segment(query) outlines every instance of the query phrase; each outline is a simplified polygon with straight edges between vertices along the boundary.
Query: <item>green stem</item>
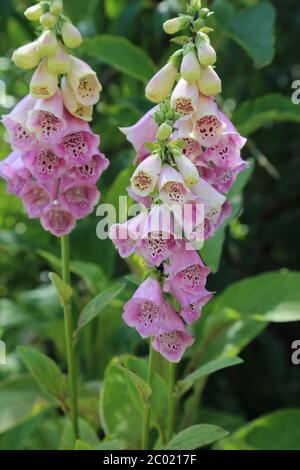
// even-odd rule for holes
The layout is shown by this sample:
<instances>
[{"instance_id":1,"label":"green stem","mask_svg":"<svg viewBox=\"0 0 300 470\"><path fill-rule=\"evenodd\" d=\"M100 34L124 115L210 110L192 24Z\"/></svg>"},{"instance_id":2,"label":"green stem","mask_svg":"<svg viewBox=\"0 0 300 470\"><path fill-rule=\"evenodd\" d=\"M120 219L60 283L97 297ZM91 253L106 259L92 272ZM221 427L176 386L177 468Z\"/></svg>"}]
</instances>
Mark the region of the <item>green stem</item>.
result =
<instances>
[{"instance_id":1,"label":"green stem","mask_svg":"<svg viewBox=\"0 0 300 470\"><path fill-rule=\"evenodd\" d=\"M142 450L148 450L149 444L149 429L150 425L151 407L151 396L144 405L143 419L142 440ZM148 369L148 373L147 382L150 388L152 389L155 367L155 353L152 347L150 342L149 354Z\"/></svg>"},{"instance_id":2,"label":"green stem","mask_svg":"<svg viewBox=\"0 0 300 470\"><path fill-rule=\"evenodd\" d=\"M71 300L67 300L64 306L64 314L65 330L66 346L68 370L68 377L71 419L74 437L75 439L79 439L78 417L77 400L77 381L76 374L75 351L73 340L72 302ZM70 254L69 237L65 236L61 238L62 275L63 281L68 285L70 285Z\"/></svg>"},{"instance_id":3,"label":"green stem","mask_svg":"<svg viewBox=\"0 0 300 470\"><path fill-rule=\"evenodd\" d=\"M169 362L168 365L168 410L167 433L167 441L170 441L172 439L174 431L175 414L176 408L175 385L176 365L173 363Z\"/></svg>"}]
</instances>

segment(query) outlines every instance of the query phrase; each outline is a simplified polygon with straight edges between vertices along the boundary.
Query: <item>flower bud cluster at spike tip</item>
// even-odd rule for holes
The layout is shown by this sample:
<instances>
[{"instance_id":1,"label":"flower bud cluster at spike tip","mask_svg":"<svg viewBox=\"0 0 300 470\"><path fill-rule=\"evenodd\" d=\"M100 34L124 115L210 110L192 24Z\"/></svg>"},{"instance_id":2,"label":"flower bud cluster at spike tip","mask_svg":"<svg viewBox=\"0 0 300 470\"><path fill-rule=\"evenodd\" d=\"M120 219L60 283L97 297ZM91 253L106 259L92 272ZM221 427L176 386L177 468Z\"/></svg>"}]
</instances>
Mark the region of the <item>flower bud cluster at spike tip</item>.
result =
<instances>
[{"instance_id":1,"label":"flower bud cluster at spike tip","mask_svg":"<svg viewBox=\"0 0 300 470\"><path fill-rule=\"evenodd\" d=\"M102 88L95 72L84 62L68 54L66 47L74 48L79 46L82 40L80 33L63 15L63 1L55 0L50 3L42 2L26 10L25 16L32 21L39 21L44 28L37 40L18 49L13 55L13 60L17 66L26 69L36 68L33 74L30 85L30 95L21 100L9 114L1 118L9 137L12 153L0 163L0 176L6 180L9 192L14 194L22 200L30 218L39 218L44 229L59 237L68 234L75 227L76 221L85 217L92 212L100 197L96 184L102 172L107 169L109 163L100 150L100 138L93 133L87 121L92 121L93 106L97 104Z\"/></svg>"},{"instance_id":2,"label":"flower bud cluster at spike tip","mask_svg":"<svg viewBox=\"0 0 300 470\"><path fill-rule=\"evenodd\" d=\"M135 162L137 166L132 176L128 193L131 198L144 206L141 213L122 224L116 224L110 227L110 237L123 258L138 254L149 269L148 276L124 307L123 320L144 338L152 337L152 347L170 362L179 362L185 351L194 341L189 331L190 325L199 319L203 308L213 295L206 288L206 281L211 269L205 266L197 250L201 249L206 240L210 239L233 211L226 195L239 173L248 166L240 155L246 141L238 132L225 114L220 111L214 96L221 91L221 82L213 67L216 61L216 53L207 34L211 31L204 23L210 14L209 10L201 7L201 0L193 0L188 5L187 14L165 22L164 31L171 34L190 28L191 37L187 36L185 44L152 79L147 86L146 95L149 100L159 104L149 111L134 126L121 129L136 151Z\"/></svg>"}]
</instances>

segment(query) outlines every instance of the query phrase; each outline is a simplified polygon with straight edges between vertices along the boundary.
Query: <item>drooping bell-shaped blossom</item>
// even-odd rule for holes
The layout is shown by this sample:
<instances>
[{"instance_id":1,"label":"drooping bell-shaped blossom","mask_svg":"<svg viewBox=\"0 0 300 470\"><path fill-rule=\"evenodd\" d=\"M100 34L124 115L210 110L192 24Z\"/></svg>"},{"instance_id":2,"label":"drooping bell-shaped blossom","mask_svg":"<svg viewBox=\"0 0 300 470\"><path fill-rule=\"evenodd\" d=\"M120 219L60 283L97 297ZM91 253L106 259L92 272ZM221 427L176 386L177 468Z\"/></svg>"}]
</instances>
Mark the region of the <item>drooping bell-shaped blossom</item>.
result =
<instances>
[{"instance_id":1,"label":"drooping bell-shaped blossom","mask_svg":"<svg viewBox=\"0 0 300 470\"><path fill-rule=\"evenodd\" d=\"M200 95L199 102L199 107L196 114L194 122L194 134L198 140L201 146L209 147L215 145L218 143L227 125L223 122L219 111L216 103L214 99Z\"/></svg>"},{"instance_id":2,"label":"drooping bell-shaped blossom","mask_svg":"<svg viewBox=\"0 0 300 470\"><path fill-rule=\"evenodd\" d=\"M172 94L171 99L171 104L174 109L185 118L190 117L195 113L198 108L199 104L199 93L198 88L196 84L187 82L185 79L181 78L178 82Z\"/></svg>"},{"instance_id":3,"label":"drooping bell-shaped blossom","mask_svg":"<svg viewBox=\"0 0 300 470\"><path fill-rule=\"evenodd\" d=\"M92 106L96 104L99 100L102 87L98 79L96 74L92 68L85 62L73 56L70 56L70 68L68 74L68 80L71 87L78 101L84 106Z\"/></svg>"},{"instance_id":4,"label":"drooping bell-shaped blossom","mask_svg":"<svg viewBox=\"0 0 300 470\"><path fill-rule=\"evenodd\" d=\"M77 219L81 219L85 217L92 212L93 209L99 200L100 196L100 192L98 190L95 185L84 185L70 178L65 177L61 184L60 193L58 199L61 206L65 208Z\"/></svg>"},{"instance_id":5,"label":"drooping bell-shaped blossom","mask_svg":"<svg viewBox=\"0 0 300 470\"><path fill-rule=\"evenodd\" d=\"M188 44L187 49L187 50L184 54L184 56L181 65L180 73L182 78L187 81L191 83L193 83L197 81L200 77L201 73L201 68L198 60L196 54L194 47L190 48Z\"/></svg>"},{"instance_id":6,"label":"drooping bell-shaped blossom","mask_svg":"<svg viewBox=\"0 0 300 470\"><path fill-rule=\"evenodd\" d=\"M70 22L66 20L63 24L61 34L62 32L62 37L63 41L67 48L74 49L79 48L82 43L83 39L81 34L79 30Z\"/></svg>"},{"instance_id":7,"label":"drooping bell-shaped blossom","mask_svg":"<svg viewBox=\"0 0 300 470\"><path fill-rule=\"evenodd\" d=\"M212 45L210 44L209 37L205 35L202 33L198 33L196 40L197 53L198 59L201 65L206 66L213 66L216 62L217 58L216 56L216 52Z\"/></svg>"},{"instance_id":8,"label":"drooping bell-shaped blossom","mask_svg":"<svg viewBox=\"0 0 300 470\"><path fill-rule=\"evenodd\" d=\"M174 296L181 305L180 315L188 325L192 324L199 320L202 312L202 308L212 299L213 295L212 293L208 291L204 288L199 293L199 297L196 301L191 301L189 295L175 285L174 284L172 292Z\"/></svg>"},{"instance_id":9,"label":"drooping bell-shaped blossom","mask_svg":"<svg viewBox=\"0 0 300 470\"><path fill-rule=\"evenodd\" d=\"M181 359L186 349L193 344L194 340L190 334L186 330L184 324L172 306L168 302L164 302L164 318L160 325L159 333L154 338L152 342L153 349L158 352L170 362L178 363Z\"/></svg>"},{"instance_id":10,"label":"drooping bell-shaped blossom","mask_svg":"<svg viewBox=\"0 0 300 470\"><path fill-rule=\"evenodd\" d=\"M161 165L161 157L157 154L152 154L140 163L133 174L131 178L131 187L134 192L138 195L144 197L149 195L154 189L158 181L160 175Z\"/></svg>"},{"instance_id":11,"label":"drooping bell-shaped blossom","mask_svg":"<svg viewBox=\"0 0 300 470\"><path fill-rule=\"evenodd\" d=\"M12 60L16 66L22 69L29 70L35 68L39 63L41 59L41 56L38 48L37 41L34 41L19 48L15 50L12 56Z\"/></svg>"},{"instance_id":12,"label":"drooping bell-shaped blossom","mask_svg":"<svg viewBox=\"0 0 300 470\"><path fill-rule=\"evenodd\" d=\"M37 144L33 149L22 154L23 162L25 166L33 175L39 182L43 182L52 181L61 177L66 169L66 164L64 159L58 156L53 148L39 144Z\"/></svg>"},{"instance_id":13,"label":"drooping bell-shaped blossom","mask_svg":"<svg viewBox=\"0 0 300 470\"><path fill-rule=\"evenodd\" d=\"M28 118L28 114L34 107L36 100L29 95L28 95L19 102L8 115L4 115L2 118L2 121L9 134L10 144L13 150L27 150L31 148L36 142L36 138L34 133L27 128L26 123Z\"/></svg>"},{"instance_id":14,"label":"drooping bell-shaped blossom","mask_svg":"<svg viewBox=\"0 0 300 470\"><path fill-rule=\"evenodd\" d=\"M66 76L64 76L61 81L61 88L63 100L65 108L69 111L70 114L83 120L89 123L92 119L93 113L93 105L86 106L81 103L78 99L73 90Z\"/></svg>"},{"instance_id":15,"label":"drooping bell-shaped blossom","mask_svg":"<svg viewBox=\"0 0 300 470\"><path fill-rule=\"evenodd\" d=\"M8 186L8 191L13 194L19 196L24 186L28 181L32 179L32 175L30 171L25 167L20 152L14 151L5 159L0 162L0 176L7 182Z\"/></svg>"},{"instance_id":16,"label":"drooping bell-shaped blossom","mask_svg":"<svg viewBox=\"0 0 300 470\"><path fill-rule=\"evenodd\" d=\"M205 266L197 252L184 241L180 244L180 248L171 254L169 258L170 265L169 268L169 278L166 284L169 291L172 292L174 284L178 290L179 289L188 295L189 295L190 301L194 301L198 300L200 293L205 286L207 277L211 271L210 268Z\"/></svg>"},{"instance_id":17,"label":"drooping bell-shaped blossom","mask_svg":"<svg viewBox=\"0 0 300 470\"><path fill-rule=\"evenodd\" d=\"M109 165L108 159L102 154L98 153L98 154L93 155L89 162L83 165L79 166L75 166L69 169L68 170L68 176L73 179L83 184L89 185L93 185L97 182L103 171L107 169ZM67 165L69 164L69 161L66 161Z\"/></svg>"},{"instance_id":18,"label":"drooping bell-shaped blossom","mask_svg":"<svg viewBox=\"0 0 300 470\"><path fill-rule=\"evenodd\" d=\"M109 233L109 237L112 241L118 250L121 257L126 258L133 254L136 250L140 242L143 232L144 226L147 220L147 212L142 212L142 213L122 224L115 224L110 227Z\"/></svg>"},{"instance_id":19,"label":"drooping bell-shaped blossom","mask_svg":"<svg viewBox=\"0 0 300 470\"><path fill-rule=\"evenodd\" d=\"M200 179L198 171L196 167L192 161L187 157L183 154L176 156L174 158L176 164L179 171L182 176L185 183L188 188L192 188L199 180Z\"/></svg>"},{"instance_id":20,"label":"drooping bell-shaped blossom","mask_svg":"<svg viewBox=\"0 0 300 470\"><path fill-rule=\"evenodd\" d=\"M34 73L31 80L30 85L30 91L31 95L35 98L42 99L46 99L50 98L57 92L58 88L58 79L57 75L52 72L48 69L47 62L45 59L43 62L41 62L37 69Z\"/></svg>"},{"instance_id":21,"label":"drooping bell-shaped blossom","mask_svg":"<svg viewBox=\"0 0 300 470\"><path fill-rule=\"evenodd\" d=\"M164 204L156 205L150 212L144 225L140 244L137 251L140 255L149 265L158 267L165 260L176 250L177 246L176 240L177 236L175 229L174 218L172 213L168 207Z\"/></svg>"},{"instance_id":22,"label":"drooping bell-shaped blossom","mask_svg":"<svg viewBox=\"0 0 300 470\"><path fill-rule=\"evenodd\" d=\"M164 203L169 205L176 204L184 204L188 197L189 191L185 185L183 178L178 171L169 165L164 165L161 172L158 184L159 194Z\"/></svg>"},{"instance_id":23,"label":"drooping bell-shaped blossom","mask_svg":"<svg viewBox=\"0 0 300 470\"><path fill-rule=\"evenodd\" d=\"M41 215L40 220L42 225L45 230L50 232L54 235L58 237L69 234L74 228L76 223L75 217L68 211L62 207L57 204L53 204L49 210L45 212Z\"/></svg>"},{"instance_id":24,"label":"drooping bell-shaped blossom","mask_svg":"<svg viewBox=\"0 0 300 470\"><path fill-rule=\"evenodd\" d=\"M125 135L127 139L133 146L136 152L136 162L140 162L150 155L150 151L145 147L145 143L154 141L157 133L158 127L154 119L154 115L158 108L157 106L148 111L135 125L125 128L120 128L121 132Z\"/></svg>"},{"instance_id":25,"label":"drooping bell-shaped blossom","mask_svg":"<svg viewBox=\"0 0 300 470\"><path fill-rule=\"evenodd\" d=\"M142 283L133 296L132 299L127 302L124 307L123 319L130 327L134 327L143 338L154 336L159 333L160 325L164 317L163 298L162 290L159 283L157 280L150 276Z\"/></svg>"},{"instance_id":26,"label":"drooping bell-shaped blossom","mask_svg":"<svg viewBox=\"0 0 300 470\"><path fill-rule=\"evenodd\" d=\"M196 199L192 198L183 205L172 206L172 211L174 215L176 225L182 234L182 236L195 245L198 249L202 248L205 237L205 203L200 199Z\"/></svg>"},{"instance_id":27,"label":"drooping bell-shaped blossom","mask_svg":"<svg viewBox=\"0 0 300 470\"><path fill-rule=\"evenodd\" d=\"M60 141L67 127L67 122L66 122L61 92L57 91L55 95L48 99L44 99L36 100L33 110L29 112L28 118L26 124L27 128L36 135L37 140L42 143L49 145L55 145Z\"/></svg>"},{"instance_id":28,"label":"drooping bell-shaped blossom","mask_svg":"<svg viewBox=\"0 0 300 470\"><path fill-rule=\"evenodd\" d=\"M33 219L40 217L51 208L57 196L58 184L56 181L48 182L44 184L37 183L36 181L28 181L23 187L20 196L25 207L26 207L29 217Z\"/></svg>"}]
</instances>

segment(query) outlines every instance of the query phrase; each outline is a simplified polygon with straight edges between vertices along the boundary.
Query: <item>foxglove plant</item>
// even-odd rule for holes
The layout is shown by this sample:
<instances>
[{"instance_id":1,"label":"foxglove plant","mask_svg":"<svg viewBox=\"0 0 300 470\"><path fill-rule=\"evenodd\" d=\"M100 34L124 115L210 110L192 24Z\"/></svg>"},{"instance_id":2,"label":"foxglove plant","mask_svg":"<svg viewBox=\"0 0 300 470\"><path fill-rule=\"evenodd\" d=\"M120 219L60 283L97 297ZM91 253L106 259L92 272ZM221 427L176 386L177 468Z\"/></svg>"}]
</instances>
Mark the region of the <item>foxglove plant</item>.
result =
<instances>
[{"instance_id":1,"label":"foxglove plant","mask_svg":"<svg viewBox=\"0 0 300 470\"><path fill-rule=\"evenodd\" d=\"M180 361L185 351L194 341L191 332L191 325L199 319L203 307L213 296L206 288L206 281L211 269L205 266L197 251L200 242L209 239L231 213L231 207L226 196L236 177L247 166L241 157L241 151L246 141L219 108L216 101L216 95L221 92L221 81L215 70L216 53L210 42L209 34L212 30L205 26L205 20L212 14L209 10L201 7L201 0L192 0L187 8L187 13L164 23L165 33L174 34L186 29L188 34L175 39L183 47L173 54L166 65L151 79L146 88L146 97L156 104L136 125L121 129L135 149L137 167L132 176L129 194L136 202L144 204L142 213L124 224L116 224L110 228L110 237L124 259L134 253L142 257L150 273L124 308L123 320L144 338L150 338L150 347L148 381L151 388L154 371L154 350L162 355L169 363L169 409L168 438L172 438L175 406L174 400L175 364ZM142 445L145 450L149 444L150 405L146 403L144 411Z\"/></svg>"},{"instance_id":2,"label":"foxglove plant","mask_svg":"<svg viewBox=\"0 0 300 470\"><path fill-rule=\"evenodd\" d=\"M12 59L16 66L26 70L35 69L30 84L30 94L19 102L7 116L3 116L2 120L9 137L12 153L0 163L0 174L7 182L9 191L21 199L31 219L39 218L44 229L61 238L63 282L70 285L69 255L69 242L68 235L75 227L76 221L85 217L92 212L100 197L96 184L101 174L108 166L108 161L99 149L100 141L99 137L93 133L89 124L92 119L93 106L98 102L102 88L96 74L89 65L74 56L70 50L80 46L82 39L80 32L63 13L63 0L40 1L25 11L25 16L31 21L39 22L42 30L40 36L33 42L17 49L13 54ZM64 305L69 378L70 404L74 435L78 438L78 425L76 387L76 377L73 340L71 303L69 299Z\"/></svg>"}]
</instances>

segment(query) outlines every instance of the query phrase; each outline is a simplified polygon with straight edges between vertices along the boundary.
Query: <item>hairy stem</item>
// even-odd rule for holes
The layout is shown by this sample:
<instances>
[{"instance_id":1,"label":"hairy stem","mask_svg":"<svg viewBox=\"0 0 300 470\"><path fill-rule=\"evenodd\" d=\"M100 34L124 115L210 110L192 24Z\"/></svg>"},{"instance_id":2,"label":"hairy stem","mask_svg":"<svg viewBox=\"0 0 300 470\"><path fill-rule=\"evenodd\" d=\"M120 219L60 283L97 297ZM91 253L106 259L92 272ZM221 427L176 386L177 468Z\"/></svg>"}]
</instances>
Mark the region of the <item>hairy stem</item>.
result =
<instances>
[{"instance_id":1,"label":"hairy stem","mask_svg":"<svg viewBox=\"0 0 300 470\"><path fill-rule=\"evenodd\" d=\"M174 431L174 427L176 407L175 386L176 365L173 363L169 362L168 365L168 411L167 434L167 440L169 441L172 439Z\"/></svg>"}]
</instances>

